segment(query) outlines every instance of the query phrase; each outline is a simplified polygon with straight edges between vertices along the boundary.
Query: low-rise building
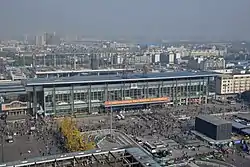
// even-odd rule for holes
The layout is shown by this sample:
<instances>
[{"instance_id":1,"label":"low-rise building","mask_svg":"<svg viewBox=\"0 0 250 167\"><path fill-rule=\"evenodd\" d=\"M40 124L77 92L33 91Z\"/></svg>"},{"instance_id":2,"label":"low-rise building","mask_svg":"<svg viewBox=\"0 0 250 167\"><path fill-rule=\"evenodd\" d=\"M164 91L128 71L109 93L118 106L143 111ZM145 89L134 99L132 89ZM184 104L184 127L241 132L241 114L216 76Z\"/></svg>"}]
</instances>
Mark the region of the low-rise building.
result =
<instances>
[{"instance_id":1,"label":"low-rise building","mask_svg":"<svg viewBox=\"0 0 250 167\"><path fill-rule=\"evenodd\" d=\"M213 57L209 58L199 57L194 57L190 59L188 64L189 68L197 70L212 70L221 69L225 68L225 59L220 57Z\"/></svg>"},{"instance_id":2,"label":"low-rise building","mask_svg":"<svg viewBox=\"0 0 250 167\"><path fill-rule=\"evenodd\" d=\"M214 116L208 115L200 115L196 117L195 122L195 130L200 133L214 140L227 140L231 138L232 127L232 123L228 121L221 119L218 118Z\"/></svg>"},{"instance_id":3,"label":"low-rise building","mask_svg":"<svg viewBox=\"0 0 250 167\"><path fill-rule=\"evenodd\" d=\"M250 74L244 74L240 73L234 74L236 73L232 73L230 74L222 74L217 77L216 78L216 83L215 81L216 89L216 93L221 95L232 94L236 94L241 93L245 91L250 90Z\"/></svg>"}]
</instances>

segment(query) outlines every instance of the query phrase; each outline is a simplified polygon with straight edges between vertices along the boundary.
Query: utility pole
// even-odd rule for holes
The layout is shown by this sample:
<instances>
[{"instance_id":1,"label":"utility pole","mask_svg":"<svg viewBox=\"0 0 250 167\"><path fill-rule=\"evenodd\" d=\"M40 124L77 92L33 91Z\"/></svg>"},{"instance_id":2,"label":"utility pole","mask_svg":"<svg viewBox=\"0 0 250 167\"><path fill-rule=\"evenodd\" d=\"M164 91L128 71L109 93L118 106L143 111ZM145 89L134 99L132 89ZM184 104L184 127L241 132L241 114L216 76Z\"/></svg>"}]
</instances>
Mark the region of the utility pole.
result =
<instances>
[{"instance_id":1,"label":"utility pole","mask_svg":"<svg viewBox=\"0 0 250 167\"><path fill-rule=\"evenodd\" d=\"M1 140L1 155L2 153L1 158L1 162L4 163L4 129L3 128L5 127L2 127L2 131ZM4 126L3 124L2 126Z\"/></svg>"},{"instance_id":2,"label":"utility pole","mask_svg":"<svg viewBox=\"0 0 250 167\"><path fill-rule=\"evenodd\" d=\"M112 139L113 137L113 129L112 131L113 127L112 125L113 123L113 109L111 104L110 109L110 113L111 111L110 118L110 133Z\"/></svg>"},{"instance_id":3,"label":"utility pole","mask_svg":"<svg viewBox=\"0 0 250 167\"><path fill-rule=\"evenodd\" d=\"M2 129L1 140L1 155L2 153L1 158L2 161L0 162L4 163L4 137L6 122L6 116L1 115L1 119L2 119L4 123L1 123L2 128L1 131ZM4 99L1 95L0 100L0 111L2 114L2 104L4 103Z\"/></svg>"}]
</instances>

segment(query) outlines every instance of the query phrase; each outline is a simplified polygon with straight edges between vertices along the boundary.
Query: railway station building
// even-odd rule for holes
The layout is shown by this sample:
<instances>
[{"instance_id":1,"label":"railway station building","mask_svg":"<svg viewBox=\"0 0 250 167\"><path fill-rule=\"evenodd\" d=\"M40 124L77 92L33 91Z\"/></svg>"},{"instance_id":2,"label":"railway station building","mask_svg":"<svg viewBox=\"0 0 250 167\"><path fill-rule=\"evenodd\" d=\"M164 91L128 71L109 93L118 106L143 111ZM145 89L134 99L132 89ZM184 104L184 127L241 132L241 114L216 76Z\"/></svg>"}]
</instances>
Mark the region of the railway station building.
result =
<instances>
[{"instance_id":1,"label":"railway station building","mask_svg":"<svg viewBox=\"0 0 250 167\"><path fill-rule=\"evenodd\" d=\"M79 113L105 112L111 109L118 110L124 110L136 107L149 107L152 105L186 105L196 103L206 103L209 96L209 85L211 81L214 81L215 74L207 72L168 72L166 73L132 74L125 77L118 75L83 76L79 76L56 78L37 78L24 81L23 84L27 93L28 100L31 101L34 106L41 106L40 109L36 107L33 108L33 113L42 112L46 115L61 115Z\"/></svg>"}]
</instances>

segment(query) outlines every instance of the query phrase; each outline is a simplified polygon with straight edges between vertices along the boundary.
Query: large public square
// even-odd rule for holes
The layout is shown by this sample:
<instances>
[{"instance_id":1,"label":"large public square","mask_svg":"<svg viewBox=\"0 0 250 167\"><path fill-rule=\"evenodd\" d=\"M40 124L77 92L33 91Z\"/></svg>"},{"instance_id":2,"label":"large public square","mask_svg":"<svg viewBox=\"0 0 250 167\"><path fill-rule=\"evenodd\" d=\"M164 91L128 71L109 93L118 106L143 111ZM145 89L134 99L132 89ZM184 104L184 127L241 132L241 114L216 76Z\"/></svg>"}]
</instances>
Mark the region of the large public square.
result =
<instances>
[{"instance_id":1,"label":"large public square","mask_svg":"<svg viewBox=\"0 0 250 167\"><path fill-rule=\"evenodd\" d=\"M177 163L190 159L190 157L195 157L199 159L201 157L211 156L217 148L209 146L206 142L198 139L195 135L190 133L194 126L194 118L199 114L207 114L216 115L224 119L230 120L237 112L248 112L248 107L239 103L232 105L213 101L213 103L199 105L179 106L157 107L146 109L129 110L112 113L112 131L111 128L111 113L74 116L77 126L82 133L92 137L98 139L97 149L105 150L109 150L132 146L138 147L146 152L151 153L142 143L148 142L152 145L162 144L166 146L166 149L172 152L161 159L154 154L155 159L163 163L163 161L174 161ZM3 140L3 150L0 154L4 162L20 160L24 161L31 158L62 154L67 152L58 140L55 134L60 123L63 117L38 117L38 119L27 116L24 120L18 121L13 121L14 118L9 119L10 121L6 122L5 131L5 140L9 133L14 134L14 143L9 143ZM243 167L246 166L244 162L248 160L249 156L243 153L232 153L223 156L225 161L235 165L239 164ZM125 117L122 119L116 116L121 114ZM35 130L31 131L35 126Z\"/></svg>"}]
</instances>

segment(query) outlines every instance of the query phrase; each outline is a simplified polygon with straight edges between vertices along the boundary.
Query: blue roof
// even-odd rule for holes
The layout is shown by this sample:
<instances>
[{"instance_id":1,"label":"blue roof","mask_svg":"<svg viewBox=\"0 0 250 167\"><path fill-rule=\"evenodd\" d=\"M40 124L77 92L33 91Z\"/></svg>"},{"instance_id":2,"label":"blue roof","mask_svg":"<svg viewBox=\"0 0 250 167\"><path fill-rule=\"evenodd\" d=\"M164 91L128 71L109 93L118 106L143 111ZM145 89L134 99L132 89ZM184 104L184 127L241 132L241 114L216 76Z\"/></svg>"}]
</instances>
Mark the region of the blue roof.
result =
<instances>
[{"instance_id":1,"label":"blue roof","mask_svg":"<svg viewBox=\"0 0 250 167\"><path fill-rule=\"evenodd\" d=\"M98 75L86 76L74 76L70 77L54 78L39 78L31 79L27 80L26 85L29 86L47 85L56 84L64 84L85 83L98 83L124 81L137 81L154 80L171 79L184 78L205 77L209 77L216 76L217 74L209 72L191 72L184 71L180 72L172 72L152 73L144 74L138 73L128 74L126 78L120 75L104 75L96 76Z\"/></svg>"},{"instance_id":2,"label":"blue roof","mask_svg":"<svg viewBox=\"0 0 250 167\"><path fill-rule=\"evenodd\" d=\"M232 127L239 130L245 128L249 127L245 125L234 121L232 123Z\"/></svg>"},{"instance_id":3,"label":"blue roof","mask_svg":"<svg viewBox=\"0 0 250 167\"><path fill-rule=\"evenodd\" d=\"M241 132L247 135L250 135L250 129L245 129L241 130Z\"/></svg>"},{"instance_id":4,"label":"blue roof","mask_svg":"<svg viewBox=\"0 0 250 167\"><path fill-rule=\"evenodd\" d=\"M128 78L157 78L168 77L172 78L185 77L190 77L198 75L210 75L213 73L207 72L194 72L183 71L179 72L159 72L144 74L139 73L135 74L137 73L128 76Z\"/></svg>"}]
</instances>

